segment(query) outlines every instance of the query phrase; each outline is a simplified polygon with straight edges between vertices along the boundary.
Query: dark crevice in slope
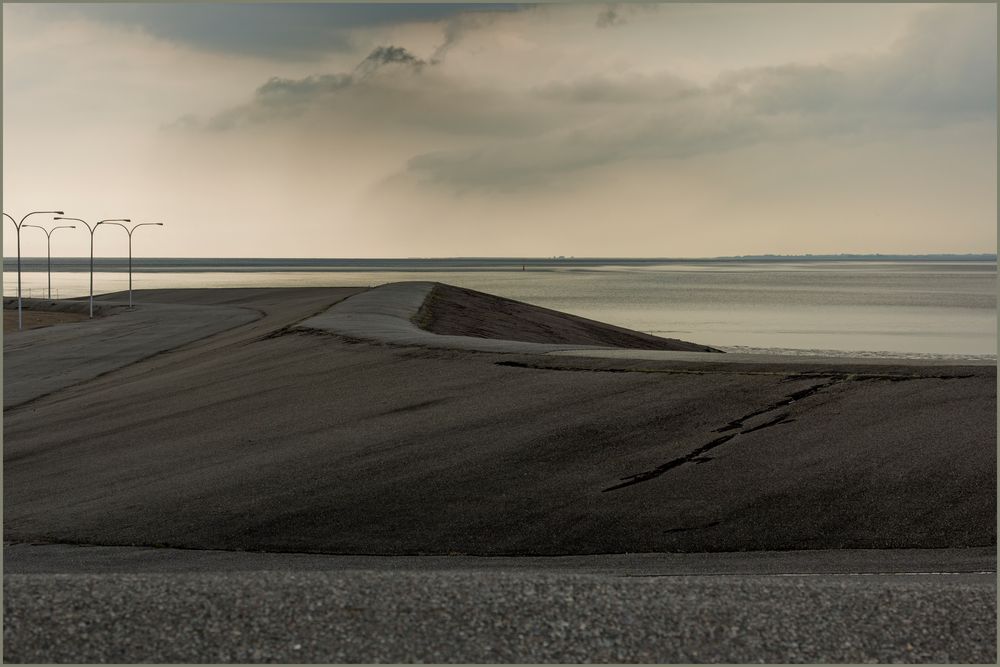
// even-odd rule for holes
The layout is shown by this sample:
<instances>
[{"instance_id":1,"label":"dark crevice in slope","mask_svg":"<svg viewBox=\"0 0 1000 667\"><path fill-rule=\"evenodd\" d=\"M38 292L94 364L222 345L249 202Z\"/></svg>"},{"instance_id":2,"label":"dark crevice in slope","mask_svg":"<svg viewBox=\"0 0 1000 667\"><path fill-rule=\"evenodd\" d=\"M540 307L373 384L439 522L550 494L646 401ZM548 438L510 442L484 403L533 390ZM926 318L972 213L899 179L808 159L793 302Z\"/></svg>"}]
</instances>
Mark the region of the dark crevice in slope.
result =
<instances>
[{"instance_id":1,"label":"dark crevice in slope","mask_svg":"<svg viewBox=\"0 0 1000 667\"><path fill-rule=\"evenodd\" d=\"M683 456L674 459L658 466L653 469L622 478L622 482L602 490L606 492L623 488L658 477L672 469L696 460L702 459L701 455L735 438L737 434L732 434L719 437Z\"/></svg>"},{"instance_id":2,"label":"dark crevice in slope","mask_svg":"<svg viewBox=\"0 0 1000 667\"><path fill-rule=\"evenodd\" d=\"M522 369L598 373L637 373L679 375L743 375L782 376L779 382L783 383L813 379L824 379L825 381L790 393L778 401L750 412L711 431L717 434L744 428L747 420L793 404L840 383L881 381L896 382L933 379L944 380L967 379L975 376L971 374L937 374L933 375L877 373L833 373L811 372L788 374L784 372L734 370L730 369L710 370L633 368L598 368L552 365L514 361L496 361L495 365ZM702 464L711 461L712 457L701 456L707 452L728 442L737 436L797 421L787 411L770 420L739 432L718 437L688 453L649 470L621 478L621 483L605 488L602 492L613 491L655 478L686 463Z\"/></svg>"},{"instance_id":3,"label":"dark crevice in slope","mask_svg":"<svg viewBox=\"0 0 1000 667\"><path fill-rule=\"evenodd\" d=\"M685 532L697 530L701 530L710 528L721 525L721 521L714 521L702 525L673 528L662 531L667 534Z\"/></svg>"},{"instance_id":4,"label":"dark crevice in slope","mask_svg":"<svg viewBox=\"0 0 1000 667\"><path fill-rule=\"evenodd\" d=\"M601 490L605 492L617 490L656 478L671 470L687 463L705 463L713 459L702 455L707 452L731 441L739 435L747 434L782 424L794 422L789 412L783 412L769 420L736 433L732 433L718 437L682 456L645 471L621 478L621 482ZM841 375L830 378L826 381L791 393L782 399L729 422L725 425L713 430L714 434L743 428L747 420L757 416L763 415L789 405L835 385L853 380L852 376ZM802 379L795 375L785 379Z\"/></svg>"},{"instance_id":5,"label":"dark crevice in slope","mask_svg":"<svg viewBox=\"0 0 1000 667\"><path fill-rule=\"evenodd\" d=\"M827 382L818 384L792 393L780 400L764 407L746 414L712 431L720 433L741 428L748 419L767 413L782 407L790 405L795 402L801 400L835 384L850 380L851 376L842 375L834 377ZM741 432L745 433L779 423L781 419L788 416L787 412L773 424L769 423ZM788 376L785 380L802 379L797 376Z\"/></svg>"}]
</instances>

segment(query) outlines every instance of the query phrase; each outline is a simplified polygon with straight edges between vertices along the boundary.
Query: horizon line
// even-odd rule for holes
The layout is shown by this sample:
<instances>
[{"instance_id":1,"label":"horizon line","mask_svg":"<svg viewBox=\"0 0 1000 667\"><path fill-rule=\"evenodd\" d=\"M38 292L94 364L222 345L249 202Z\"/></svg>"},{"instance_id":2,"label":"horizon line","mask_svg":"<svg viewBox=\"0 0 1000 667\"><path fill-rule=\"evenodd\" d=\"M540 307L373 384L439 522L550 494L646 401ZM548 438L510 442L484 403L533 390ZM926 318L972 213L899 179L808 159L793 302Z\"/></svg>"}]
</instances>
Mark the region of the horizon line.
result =
<instances>
[{"instance_id":1,"label":"horizon line","mask_svg":"<svg viewBox=\"0 0 1000 667\"><path fill-rule=\"evenodd\" d=\"M697 256L586 256L561 255L539 256L498 255L412 256L358 256L354 257L286 256L133 256L133 260L278 260L301 261L443 261L467 260L486 261L604 261L608 260L641 261L700 261L746 259L805 259L868 258L957 258L966 257L997 258L997 252L957 252L895 253L881 252L877 253L812 253L790 254L767 253L739 255ZM51 258L63 260L90 260L85 256L55 256ZM126 255L94 257L94 261L112 259L127 259ZM45 260L46 256L36 255L26 256L22 255L20 259ZM3 262L17 261L17 256L3 256Z\"/></svg>"}]
</instances>

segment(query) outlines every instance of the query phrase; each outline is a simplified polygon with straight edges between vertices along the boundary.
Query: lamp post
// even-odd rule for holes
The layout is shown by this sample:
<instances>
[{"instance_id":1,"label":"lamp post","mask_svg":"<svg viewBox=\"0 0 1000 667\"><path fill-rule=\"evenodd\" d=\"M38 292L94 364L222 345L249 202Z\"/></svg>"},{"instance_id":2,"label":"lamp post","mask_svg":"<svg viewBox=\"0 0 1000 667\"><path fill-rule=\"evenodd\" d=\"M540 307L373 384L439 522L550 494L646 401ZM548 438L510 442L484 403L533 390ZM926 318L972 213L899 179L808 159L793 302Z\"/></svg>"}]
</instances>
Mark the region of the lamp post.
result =
<instances>
[{"instance_id":1,"label":"lamp post","mask_svg":"<svg viewBox=\"0 0 1000 667\"><path fill-rule=\"evenodd\" d=\"M17 240L17 264L18 286L17 290L18 294L18 330L23 329L22 310L21 285L21 263L20 240L20 231L25 221L30 215L41 214L53 214L62 215L64 211L35 211L27 214L18 223L13 217L6 213L1 214L8 218L15 224Z\"/></svg>"},{"instance_id":2,"label":"lamp post","mask_svg":"<svg viewBox=\"0 0 1000 667\"><path fill-rule=\"evenodd\" d=\"M163 226L163 223L139 223L135 225L130 229L125 225L116 222L106 221L110 224L120 226L128 232L129 244L129 308L132 309L132 234L138 227L145 226Z\"/></svg>"},{"instance_id":3,"label":"lamp post","mask_svg":"<svg viewBox=\"0 0 1000 667\"><path fill-rule=\"evenodd\" d=\"M84 220L78 218L64 217L55 217L56 220L71 220L83 223L89 231L91 236L90 251L90 272L89 317L93 319L93 264L94 256L93 252L94 234L97 227L104 223L119 222L131 222L131 219L111 219L101 220L92 226Z\"/></svg>"},{"instance_id":4,"label":"lamp post","mask_svg":"<svg viewBox=\"0 0 1000 667\"><path fill-rule=\"evenodd\" d=\"M30 227L42 229L47 234L47 256L48 298L52 299L51 290L51 235L56 229L67 228L75 229L76 225L55 226L50 230L40 226L25 224L24 227Z\"/></svg>"}]
</instances>

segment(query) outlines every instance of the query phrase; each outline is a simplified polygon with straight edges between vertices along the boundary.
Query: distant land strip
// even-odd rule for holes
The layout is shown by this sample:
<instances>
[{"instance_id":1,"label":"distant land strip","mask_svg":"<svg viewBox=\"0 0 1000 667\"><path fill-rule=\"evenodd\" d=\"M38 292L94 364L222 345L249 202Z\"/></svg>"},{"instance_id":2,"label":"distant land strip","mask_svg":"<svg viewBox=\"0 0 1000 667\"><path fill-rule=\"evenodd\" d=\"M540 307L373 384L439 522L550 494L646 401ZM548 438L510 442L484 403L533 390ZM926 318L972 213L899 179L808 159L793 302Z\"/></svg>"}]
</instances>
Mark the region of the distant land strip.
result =
<instances>
[{"instance_id":1,"label":"distant land strip","mask_svg":"<svg viewBox=\"0 0 1000 667\"><path fill-rule=\"evenodd\" d=\"M878 262L889 261L976 262L996 262L997 254L898 254L764 255L748 255L705 258L593 258L560 256L550 257L472 257L408 258L179 258L164 257L132 258L134 272L205 272L250 270L315 271L394 270L419 271L508 269L521 267L536 268L550 266L602 266L610 264L632 266L667 264L708 264L738 262L810 262L843 261ZM89 272L90 262L89 257L52 257L52 269L63 272ZM94 257L94 267L102 271L127 271L127 257ZM21 257L22 271L45 271L47 264L46 257ZM4 257L4 271L16 271L17 257Z\"/></svg>"}]
</instances>

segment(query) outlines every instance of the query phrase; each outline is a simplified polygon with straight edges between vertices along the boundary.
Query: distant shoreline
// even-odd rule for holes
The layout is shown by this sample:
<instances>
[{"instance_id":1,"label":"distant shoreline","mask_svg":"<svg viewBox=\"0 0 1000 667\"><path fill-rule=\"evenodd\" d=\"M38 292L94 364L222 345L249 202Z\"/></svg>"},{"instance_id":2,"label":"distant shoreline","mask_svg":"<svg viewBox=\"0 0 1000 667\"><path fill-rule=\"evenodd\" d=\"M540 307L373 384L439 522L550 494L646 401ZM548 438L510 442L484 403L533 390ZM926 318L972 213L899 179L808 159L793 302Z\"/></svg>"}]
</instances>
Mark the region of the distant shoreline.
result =
<instances>
[{"instance_id":1,"label":"distant shoreline","mask_svg":"<svg viewBox=\"0 0 1000 667\"><path fill-rule=\"evenodd\" d=\"M763 263L897 262L943 262L996 263L996 254L854 255L838 255L754 255L707 258L651 258L501 257L389 258L230 258L155 257L133 258L133 271L190 271L273 270L298 271L375 269L382 270L429 270L537 268L556 266L632 266L704 264ZM89 271L90 261L89 257L52 257L52 269L58 271ZM94 257L94 267L103 270L123 270L128 261L126 257ZM43 257L21 257L21 271L45 271L48 260ZM5 272L15 270L17 257L3 259Z\"/></svg>"}]
</instances>

